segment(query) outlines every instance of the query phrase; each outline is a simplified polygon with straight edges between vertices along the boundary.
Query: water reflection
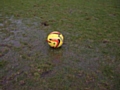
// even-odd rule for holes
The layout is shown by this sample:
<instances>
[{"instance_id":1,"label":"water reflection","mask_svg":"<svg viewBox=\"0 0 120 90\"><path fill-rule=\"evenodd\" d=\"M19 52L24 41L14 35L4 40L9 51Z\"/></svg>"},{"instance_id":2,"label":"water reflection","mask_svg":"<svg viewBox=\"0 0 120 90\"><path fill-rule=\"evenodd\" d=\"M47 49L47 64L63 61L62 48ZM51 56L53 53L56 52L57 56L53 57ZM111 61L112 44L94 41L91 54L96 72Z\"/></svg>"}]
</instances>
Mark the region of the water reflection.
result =
<instances>
[{"instance_id":1,"label":"water reflection","mask_svg":"<svg viewBox=\"0 0 120 90\"><path fill-rule=\"evenodd\" d=\"M53 63L57 65L61 63L62 62L63 54L64 51L63 51L62 47L60 48L55 49L50 47L48 49L48 55L50 59Z\"/></svg>"}]
</instances>

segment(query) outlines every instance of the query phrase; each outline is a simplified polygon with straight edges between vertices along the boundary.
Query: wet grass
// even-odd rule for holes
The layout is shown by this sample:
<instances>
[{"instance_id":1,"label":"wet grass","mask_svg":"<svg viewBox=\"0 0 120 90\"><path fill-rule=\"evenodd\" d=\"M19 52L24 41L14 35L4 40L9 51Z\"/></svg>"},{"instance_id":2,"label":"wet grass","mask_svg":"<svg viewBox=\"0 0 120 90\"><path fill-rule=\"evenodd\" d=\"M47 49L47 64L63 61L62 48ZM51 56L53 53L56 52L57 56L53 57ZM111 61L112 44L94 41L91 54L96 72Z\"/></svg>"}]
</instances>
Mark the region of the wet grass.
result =
<instances>
[{"instance_id":1,"label":"wet grass","mask_svg":"<svg viewBox=\"0 0 120 90\"><path fill-rule=\"evenodd\" d=\"M119 73L120 67L120 32L119 27L120 29L120 9L119 0L74 0L64 1L66 0L49 0L51 1L43 0L8 0L0 0L0 89L3 90L64 90L120 90L120 71ZM54 49L49 47L46 42L46 38L49 33L56 30L61 32L64 36L65 40L63 46L58 49Z\"/></svg>"},{"instance_id":2,"label":"wet grass","mask_svg":"<svg viewBox=\"0 0 120 90\"><path fill-rule=\"evenodd\" d=\"M2 61L4 60L0 61L0 65L1 69L3 67L7 64L7 61Z\"/></svg>"}]
</instances>

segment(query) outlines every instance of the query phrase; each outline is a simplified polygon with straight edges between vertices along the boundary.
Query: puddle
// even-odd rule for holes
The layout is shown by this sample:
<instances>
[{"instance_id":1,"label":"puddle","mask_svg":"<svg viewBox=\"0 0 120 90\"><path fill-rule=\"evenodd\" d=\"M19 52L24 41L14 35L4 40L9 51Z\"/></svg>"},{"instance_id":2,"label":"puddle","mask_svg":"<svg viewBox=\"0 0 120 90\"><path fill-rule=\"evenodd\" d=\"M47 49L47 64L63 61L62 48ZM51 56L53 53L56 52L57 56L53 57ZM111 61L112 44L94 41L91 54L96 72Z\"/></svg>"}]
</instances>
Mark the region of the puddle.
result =
<instances>
[{"instance_id":1,"label":"puddle","mask_svg":"<svg viewBox=\"0 0 120 90\"><path fill-rule=\"evenodd\" d=\"M59 73L66 72L64 69L65 68L73 68L87 70L91 69L92 70L96 70L96 66L97 68L99 66L97 62L96 61L98 60L99 56L100 55L90 48L87 48L84 44L83 46L80 42L74 41L76 42L69 42L71 38L66 38L66 42L61 48L57 49L50 48L46 42L46 37L49 32L47 31L41 30L40 23L41 23L39 18L35 18L29 19L26 18L22 19L15 19L13 15L12 17L8 18L10 17L5 18L5 22L10 22L8 23L0 23L0 37L3 39L0 39L0 45L4 45L8 47L9 51L5 52L7 53L1 52L5 54L3 55L1 55L0 60L5 60L9 62L9 66L8 64L5 70L7 70L6 75L4 75L4 78L8 77L12 75L17 72L23 72L31 73L31 69L34 67L30 67L33 65L39 65L42 63L43 65L48 62L52 63L54 65L51 70L43 71L42 75L41 73L41 78L45 78L52 77ZM70 35L70 33L66 32L63 33L67 36L66 37ZM86 43L86 45L89 44L93 43L91 42ZM90 54L90 52L95 52L92 54ZM94 53L96 57L92 56ZM76 37L79 37L78 33ZM37 75L39 75L39 72L37 72ZM67 41L68 39L68 43ZM88 59L89 57L89 61Z\"/></svg>"}]
</instances>

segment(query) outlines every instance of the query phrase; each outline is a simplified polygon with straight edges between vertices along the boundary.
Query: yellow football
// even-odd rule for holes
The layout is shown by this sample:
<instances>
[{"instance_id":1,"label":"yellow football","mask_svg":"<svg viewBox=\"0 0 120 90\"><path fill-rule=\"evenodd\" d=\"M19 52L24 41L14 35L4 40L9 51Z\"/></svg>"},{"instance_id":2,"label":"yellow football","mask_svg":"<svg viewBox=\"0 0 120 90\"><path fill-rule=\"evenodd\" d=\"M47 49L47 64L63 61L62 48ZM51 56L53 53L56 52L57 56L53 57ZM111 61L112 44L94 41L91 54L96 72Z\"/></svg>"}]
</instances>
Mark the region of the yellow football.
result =
<instances>
[{"instance_id":1,"label":"yellow football","mask_svg":"<svg viewBox=\"0 0 120 90\"><path fill-rule=\"evenodd\" d=\"M58 48L62 46L64 37L63 36L60 32L56 31L54 31L50 33L47 38L47 41L50 46L54 48Z\"/></svg>"}]
</instances>

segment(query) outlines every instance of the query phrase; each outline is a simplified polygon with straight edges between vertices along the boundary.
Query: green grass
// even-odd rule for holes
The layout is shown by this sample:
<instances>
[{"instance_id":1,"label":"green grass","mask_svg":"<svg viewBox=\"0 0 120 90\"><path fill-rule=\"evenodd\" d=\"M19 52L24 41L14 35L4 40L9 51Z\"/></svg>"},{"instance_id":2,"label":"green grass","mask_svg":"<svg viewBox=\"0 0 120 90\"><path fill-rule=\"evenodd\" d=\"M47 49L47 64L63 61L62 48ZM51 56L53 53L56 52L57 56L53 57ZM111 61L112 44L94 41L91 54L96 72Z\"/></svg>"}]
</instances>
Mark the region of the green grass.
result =
<instances>
[{"instance_id":1,"label":"green grass","mask_svg":"<svg viewBox=\"0 0 120 90\"><path fill-rule=\"evenodd\" d=\"M5 66L7 63L7 61L2 61L4 60L0 61L0 66L1 68L5 67Z\"/></svg>"},{"instance_id":2,"label":"green grass","mask_svg":"<svg viewBox=\"0 0 120 90\"><path fill-rule=\"evenodd\" d=\"M120 9L119 0L0 0L0 74L1 72L0 79L0 89L7 90L40 90L115 90L120 90L120 75L119 71L120 67L120 35ZM61 32L65 38L64 43L62 47L58 49L53 49L49 47L45 41L48 34L51 32L56 30ZM47 25L42 24L46 23Z\"/></svg>"}]
</instances>

